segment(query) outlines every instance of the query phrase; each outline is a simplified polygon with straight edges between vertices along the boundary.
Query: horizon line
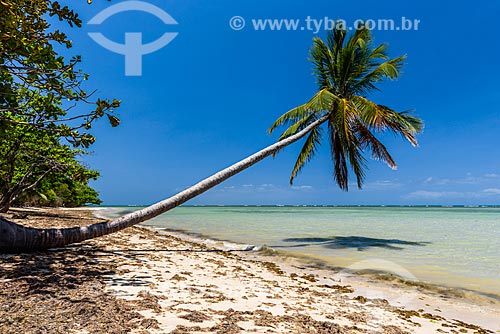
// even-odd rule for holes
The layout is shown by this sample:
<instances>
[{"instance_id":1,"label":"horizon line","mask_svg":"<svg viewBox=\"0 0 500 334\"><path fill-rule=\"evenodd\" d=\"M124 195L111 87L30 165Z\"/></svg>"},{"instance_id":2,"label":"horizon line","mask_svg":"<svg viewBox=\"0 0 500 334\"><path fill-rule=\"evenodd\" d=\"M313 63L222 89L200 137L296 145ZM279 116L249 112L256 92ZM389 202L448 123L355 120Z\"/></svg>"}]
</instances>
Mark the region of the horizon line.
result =
<instances>
[{"instance_id":1,"label":"horizon line","mask_svg":"<svg viewBox=\"0 0 500 334\"><path fill-rule=\"evenodd\" d=\"M186 205L181 205L178 207L425 207L453 208L451 207L463 208L500 207L500 204L477 204L473 205L461 204L452 204L448 205L434 204L407 204L403 205L393 204L356 204L336 205L330 204L327 205L315 204L264 204L260 205L256 204L225 204L221 205L217 204L188 204ZM88 207L147 207L153 204L102 204L100 205L85 205Z\"/></svg>"}]
</instances>

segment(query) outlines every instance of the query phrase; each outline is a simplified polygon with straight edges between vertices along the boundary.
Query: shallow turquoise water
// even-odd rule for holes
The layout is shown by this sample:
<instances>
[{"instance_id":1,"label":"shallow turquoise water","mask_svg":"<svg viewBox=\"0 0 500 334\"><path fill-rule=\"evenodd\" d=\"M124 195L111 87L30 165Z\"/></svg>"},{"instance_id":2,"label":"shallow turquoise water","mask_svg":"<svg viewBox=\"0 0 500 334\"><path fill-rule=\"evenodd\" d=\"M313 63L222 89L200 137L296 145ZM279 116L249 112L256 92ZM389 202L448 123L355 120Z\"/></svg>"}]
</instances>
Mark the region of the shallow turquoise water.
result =
<instances>
[{"instance_id":1,"label":"shallow turquoise water","mask_svg":"<svg viewBox=\"0 0 500 334\"><path fill-rule=\"evenodd\" d=\"M146 223L153 226L199 234L207 237L244 244L261 245L324 261L330 265L342 267L367 267L371 263L390 262L395 273L404 273L421 281L446 285L500 296L500 208L349 207L179 207ZM138 208L114 207L102 211L106 216L114 217Z\"/></svg>"}]
</instances>

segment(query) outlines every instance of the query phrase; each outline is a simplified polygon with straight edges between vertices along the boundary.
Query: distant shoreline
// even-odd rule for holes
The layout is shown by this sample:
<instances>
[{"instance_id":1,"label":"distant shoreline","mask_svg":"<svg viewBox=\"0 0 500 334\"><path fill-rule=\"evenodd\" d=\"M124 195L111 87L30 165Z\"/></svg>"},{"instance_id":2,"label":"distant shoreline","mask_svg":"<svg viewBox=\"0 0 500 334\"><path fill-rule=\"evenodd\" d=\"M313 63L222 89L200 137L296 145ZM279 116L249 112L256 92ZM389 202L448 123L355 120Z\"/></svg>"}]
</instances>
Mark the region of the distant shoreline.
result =
<instances>
[{"instance_id":1,"label":"distant shoreline","mask_svg":"<svg viewBox=\"0 0 500 334\"><path fill-rule=\"evenodd\" d=\"M500 204L498 205L181 205L178 207L312 207L321 207L344 208L385 208L383 207L392 208L500 208ZM95 208L118 207L134 207L141 208L146 207L152 205L151 203L147 205L108 205L90 206L80 207L83 208L88 208L90 209Z\"/></svg>"}]
</instances>

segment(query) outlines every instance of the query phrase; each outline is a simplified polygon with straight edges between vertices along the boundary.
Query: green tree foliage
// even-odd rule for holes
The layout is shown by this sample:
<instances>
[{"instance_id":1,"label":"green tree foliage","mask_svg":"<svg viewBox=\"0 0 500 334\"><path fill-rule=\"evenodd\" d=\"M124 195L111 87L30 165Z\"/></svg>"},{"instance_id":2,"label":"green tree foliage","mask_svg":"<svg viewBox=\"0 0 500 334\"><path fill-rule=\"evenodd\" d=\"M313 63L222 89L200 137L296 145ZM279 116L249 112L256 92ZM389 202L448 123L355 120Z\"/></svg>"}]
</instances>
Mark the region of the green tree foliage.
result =
<instances>
[{"instance_id":1,"label":"green tree foliage","mask_svg":"<svg viewBox=\"0 0 500 334\"><path fill-rule=\"evenodd\" d=\"M42 180L40 184L35 190L24 193L21 197L14 202L15 205L24 206L41 206L64 207L78 207L87 204L101 204L101 200L98 197L98 193L86 183L91 179L95 179L99 176L98 172L85 170L86 173L81 175L69 173L69 175L65 175L60 173L52 173Z\"/></svg>"},{"instance_id":2,"label":"green tree foliage","mask_svg":"<svg viewBox=\"0 0 500 334\"><path fill-rule=\"evenodd\" d=\"M50 20L57 20L65 22L71 27L81 27L81 21L76 13L52 0L0 0L0 182L2 194L0 201L0 210L5 210L13 201L29 200L29 194L37 193L42 201L46 195L42 192L52 190L59 199L47 202L55 203L64 197L63 203L81 203L85 197L91 202L98 202L94 193L85 187L89 179L97 177L96 173L87 169L75 159L80 155L95 141L95 137L89 132L94 122L100 118L107 117L112 126L119 125L119 119L114 115L114 111L121 103L117 100L107 100L94 97L95 91L89 93L82 88L87 75L76 67L82 61L78 55L67 60L58 50L70 49L72 45L65 33L51 27ZM56 188L61 194L65 192L65 186L71 195L57 195ZM90 173L87 178L81 175Z\"/></svg>"},{"instance_id":3,"label":"green tree foliage","mask_svg":"<svg viewBox=\"0 0 500 334\"><path fill-rule=\"evenodd\" d=\"M88 180L98 178L98 172L90 170L78 161L78 157L86 153L83 149L76 149L61 143L60 137L56 134L29 126L16 124L8 124L0 129L0 151L2 155L0 162L0 211L6 211L11 204L25 205L80 206L86 203L99 203L96 192L87 186Z\"/></svg>"},{"instance_id":4,"label":"green tree foliage","mask_svg":"<svg viewBox=\"0 0 500 334\"><path fill-rule=\"evenodd\" d=\"M387 44L373 45L371 31L362 25L348 38L347 31L338 27L329 32L325 41L315 37L310 53L310 59L313 64L319 91L309 102L289 111L276 120L268 132L273 132L277 127L285 125L289 127L280 135L280 141L299 132L319 119L327 116L327 143L329 144L333 163L333 176L339 187L347 192L349 184L349 168L354 173L359 189L363 183L368 163L363 153L370 152L373 159L382 161L392 168L396 168L396 163L386 148L376 136L382 132L387 131L400 135L413 145L417 146L416 134L422 131L423 123L421 119L413 116L407 111L399 112L383 105L377 104L367 99L367 94L378 89L375 85L386 79L394 80L399 76L400 70L406 57L389 58ZM309 134L297 159L290 178L290 184L308 161L313 158L322 142L324 130L321 126L316 126Z\"/></svg>"}]
</instances>

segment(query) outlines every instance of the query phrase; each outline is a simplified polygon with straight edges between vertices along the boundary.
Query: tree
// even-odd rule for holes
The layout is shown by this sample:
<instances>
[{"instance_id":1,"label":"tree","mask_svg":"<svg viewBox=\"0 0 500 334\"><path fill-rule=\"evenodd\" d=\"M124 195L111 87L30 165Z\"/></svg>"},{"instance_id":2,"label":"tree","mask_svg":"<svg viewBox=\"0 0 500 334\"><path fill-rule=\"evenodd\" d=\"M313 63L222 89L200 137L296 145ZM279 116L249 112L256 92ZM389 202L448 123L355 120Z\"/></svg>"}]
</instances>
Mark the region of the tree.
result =
<instances>
[{"instance_id":1,"label":"tree","mask_svg":"<svg viewBox=\"0 0 500 334\"><path fill-rule=\"evenodd\" d=\"M112 126L117 126L120 122L113 112L119 105L120 101L94 98L95 91L88 93L83 88L83 82L89 77L76 67L81 60L80 56L72 57L68 62L62 54L73 45L63 32L52 29L48 19L54 17L73 26L81 26L81 21L76 13L52 0L12 0L0 2L0 134L2 141L0 145L0 212L4 212L19 198L36 189L45 178L56 173L63 174L75 169L78 164L75 157L84 152L71 147L88 148L95 140L94 136L88 132L95 121L106 115Z\"/></svg>"},{"instance_id":2,"label":"tree","mask_svg":"<svg viewBox=\"0 0 500 334\"><path fill-rule=\"evenodd\" d=\"M55 17L71 26L80 27L82 23L77 14L66 6L62 7L57 1L47 0L13 0L9 1L0 1L0 79L0 124L22 124L60 135L76 146L87 147L96 140L91 134L79 130L89 130L93 122L106 115L113 126L118 125L119 121L113 113L120 103L118 100L92 99L95 92L86 92L82 87L82 82L89 78L77 66L81 61L81 56L74 56L68 61L56 50L56 46L68 49L72 48L72 43L62 31L52 29L47 17ZM89 105L87 112L82 112L83 105Z\"/></svg>"},{"instance_id":3,"label":"tree","mask_svg":"<svg viewBox=\"0 0 500 334\"><path fill-rule=\"evenodd\" d=\"M396 164L386 148L377 138L373 132L379 133L387 130L403 136L413 145L417 146L415 135L422 130L423 124L421 120L411 116L409 112L397 112L384 105L379 105L367 99L366 95L377 88L375 84L385 79L397 79L406 56L389 59L387 45L383 44L373 47L371 32L362 26L346 41L347 32L341 29L336 29L329 33L325 42L318 38L315 39L310 53L319 90L309 103L293 109L281 116L270 128L270 133L280 126L288 124L288 129L281 135L280 140L298 133L317 120L327 114L328 141L334 166L334 178L340 188L348 191L348 182L349 164L355 175L358 187L361 188L365 178L366 160L362 154L366 151L370 151L374 159L383 161L395 170ZM290 177L290 184L308 161L313 158L321 141L323 129L318 126L311 130L298 157Z\"/></svg>"},{"instance_id":4,"label":"tree","mask_svg":"<svg viewBox=\"0 0 500 334\"><path fill-rule=\"evenodd\" d=\"M82 206L88 203L97 204L101 203L95 190L88 186L89 180L98 178L99 172L89 169L78 161L78 157L87 153L80 149L72 149L60 143L56 138L48 145L39 141L40 137L47 136L46 132L37 136L29 137L19 143L20 149L7 156L11 163L5 164L0 160L0 185L2 189L0 201L4 206L0 206L0 211L7 211L10 202L15 206L36 206L75 207ZM12 137L0 142L0 150L3 150L3 145L12 142ZM13 135L19 135L19 131L12 131ZM29 156L24 152L30 151ZM8 178L9 174L13 177Z\"/></svg>"},{"instance_id":5,"label":"tree","mask_svg":"<svg viewBox=\"0 0 500 334\"><path fill-rule=\"evenodd\" d=\"M87 183L90 178L97 178L98 173L87 169L76 160L77 156L84 154L84 150L71 148L67 145L61 144L59 136L55 134L25 125L13 124L8 124L0 129L0 151L2 155L0 162L0 212L7 212L12 203L20 203L31 200L36 193L43 198L48 190L64 183L68 186L73 186L74 192L76 183ZM89 197L92 203L97 201ZM65 200L60 202L65 205ZM72 201L66 201L68 205Z\"/></svg>"},{"instance_id":6,"label":"tree","mask_svg":"<svg viewBox=\"0 0 500 334\"><path fill-rule=\"evenodd\" d=\"M98 192L91 188L88 184L89 179L96 179L100 173L87 169L81 165L76 168L83 170L83 173L70 171L65 173L55 173L48 176L41 181L38 187L32 191L26 193L18 198L14 203L15 206L27 206L74 207L80 207L89 204L101 204L102 202L98 197Z\"/></svg>"},{"instance_id":7,"label":"tree","mask_svg":"<svg viewBox=\"0 0 500 334\"><path fill-rule=\"evenodd\" d=\"M6 251L39 249L53 247L58 247L111 233L150 219L180 205L269 156L274 155L287 146L307 136L292 173L291 181L314 154L320 142L323 123L327 125L334 166L334 179L343 190L348 190L348 167L350 166L356 176L358 187L362 185L366 166L363 156L368 150L374 158L382 160L395 168L395 162L374 134L388 130L401 135L413 144L418 145L415 136L422 128L422 122L406 112L397 112L389 108L370 101L364 96L376 88L375 84L385 79L396 79L405 57L388 59L386 45L373 46L370 30L360 27L349 39L345 30L335 29L328 34L326 43L316 38L311 51L311 57L320 91L307 103L291 110L283 115L271 126L270 132L282 125L289 125L277 142L205 179L191 187L169 198L148 207L107 222L100 223L81 228L57 229L33 229L22 227L4 219L0 220L0 249Z\"/></svg>"}]
</instances>

